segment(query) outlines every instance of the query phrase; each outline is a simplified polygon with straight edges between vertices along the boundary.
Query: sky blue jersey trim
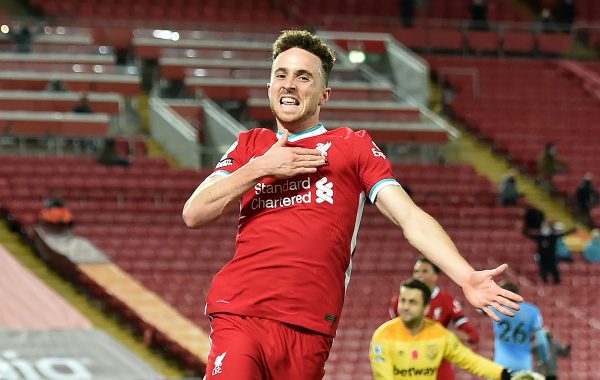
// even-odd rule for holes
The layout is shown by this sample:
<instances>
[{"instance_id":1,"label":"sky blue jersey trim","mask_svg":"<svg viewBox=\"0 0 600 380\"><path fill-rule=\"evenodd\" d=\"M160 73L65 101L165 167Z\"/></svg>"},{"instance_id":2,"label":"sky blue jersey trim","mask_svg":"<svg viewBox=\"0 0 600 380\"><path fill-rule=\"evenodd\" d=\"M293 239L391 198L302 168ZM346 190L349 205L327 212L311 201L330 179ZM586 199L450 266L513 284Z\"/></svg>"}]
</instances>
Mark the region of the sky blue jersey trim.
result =
<instances>
[{"instance_id":1,"label":"sky blue jersey trim","mask_svg":"<svg viewBox=\"0 0 600 380\"><path fill-rule=\"evenodd\" d=\"M388 179L390 178L381 180L373 186L370 192L369 197L372 203L375 203L376 198L378 193L384 188L391 185L397 186L401 186L400 185L395 179Z\"/></svg>"},{"instance_id":2,"label":"sky blue jersey trim","mask_svg":"<svg viewBox=\"0 0 600 380\"><path fill-rule=\"evenodd\" d=\"M229 171L221 169L222 170L215 171L215 172L210 175L212 176L216 176L214 175L223 176L230 175L231 173Z\"/></svg>"},{"instance_id":3,"label":"sky blue jersey trim","mask_svg":"<svg viewBox=\"0 0 600 380\"><path fill-rule=\"evenodd\" d=\"M314 127L308 129L295 134L288 134L288 141L292 142L297 141L302 139L319 135L328 131L325 128L321 122ZM284 134L278 131L277 136L278 138Z\"/></svg>"}]
</instances>

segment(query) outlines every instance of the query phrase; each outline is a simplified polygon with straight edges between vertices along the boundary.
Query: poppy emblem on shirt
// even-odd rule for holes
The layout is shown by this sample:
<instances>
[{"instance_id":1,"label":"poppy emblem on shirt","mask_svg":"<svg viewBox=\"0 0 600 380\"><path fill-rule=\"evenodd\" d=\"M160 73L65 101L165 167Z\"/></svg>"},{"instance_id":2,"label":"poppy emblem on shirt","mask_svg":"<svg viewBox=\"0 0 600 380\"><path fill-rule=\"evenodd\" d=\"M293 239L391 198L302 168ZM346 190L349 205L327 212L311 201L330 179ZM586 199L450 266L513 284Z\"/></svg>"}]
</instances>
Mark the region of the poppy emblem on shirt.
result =
<instances>
[{"instance_id":1,"label":"poppy emblem on shirt","mask_svg":"<svg viewBox=\"0 0 600 380\"><path fill-rule=\"evenodd\" d=\"M412 361L413 360L418 360L419 356L419 355L417 350L413 350L411 354Z\"/></svg>"}]
</instances>

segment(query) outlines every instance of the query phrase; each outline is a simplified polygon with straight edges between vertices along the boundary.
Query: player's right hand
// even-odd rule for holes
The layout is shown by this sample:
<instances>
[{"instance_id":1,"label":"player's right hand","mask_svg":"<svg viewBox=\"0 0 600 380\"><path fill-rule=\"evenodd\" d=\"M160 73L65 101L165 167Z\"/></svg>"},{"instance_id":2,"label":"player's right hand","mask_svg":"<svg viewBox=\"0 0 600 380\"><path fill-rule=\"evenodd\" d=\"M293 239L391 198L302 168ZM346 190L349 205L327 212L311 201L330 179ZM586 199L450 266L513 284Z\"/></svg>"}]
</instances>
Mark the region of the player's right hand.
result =
<instances>
[{"instance_id":1,"label":"player's right hand","mask_svg":"<svg viewBox=\"0 0 600 380\"><path fill-rule=\"evenodd\" d=\"M326 159L322 155L320 151L316 149L286 146L289 134L289 131L284 129L283 134L271 147L265 154L255 159L254 164L259 166L265 173L264 177L272 177L280 179L289 178L303 174L308 174L316 172L318 168L326 164Z\"/></svg>"}]
</instances>

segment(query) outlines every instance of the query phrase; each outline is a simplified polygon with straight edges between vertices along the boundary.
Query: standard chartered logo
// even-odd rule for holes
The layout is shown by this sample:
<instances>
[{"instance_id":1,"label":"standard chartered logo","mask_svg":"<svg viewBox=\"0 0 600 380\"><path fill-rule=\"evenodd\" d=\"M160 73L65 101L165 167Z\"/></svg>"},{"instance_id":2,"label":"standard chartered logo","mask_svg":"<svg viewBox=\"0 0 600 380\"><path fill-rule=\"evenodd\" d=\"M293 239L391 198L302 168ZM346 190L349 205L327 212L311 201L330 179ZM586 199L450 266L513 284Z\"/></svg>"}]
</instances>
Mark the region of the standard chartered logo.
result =
<instances>
[{"instance_id":1,"label":"standard chartered logo","mask_svg":"<svg viewBox=\"0 0 600 380\"><path fill-rule=\"evenodd\" d=\"M316 202L320 204L320 203L327 202L333 205L333 194L334 196L333 187L333 183L328 181L327 177L323 177L318 181L316 183Z\"/></svg>"},{"instance_id":2,"label":"standard chartered logo","mask_svg":"<svg viewBox=\"0 0 600 380\"><path fill-rule=\"evenodd\" d=\"M311 178L307 178L303 180L296 180L292 179L282 182L274 184L266 184L262 182L254 186L254 192L255 196L252 200L250 206L253 210L260 209L271 209L283 207L288 207L303 204L309 204L313 202L313 195L318 204L325 202L333 205L333 183L328 181L327 177L323 177L315 183L316 189L314 195L312 191Z\"/></svg>"}]
</instances>

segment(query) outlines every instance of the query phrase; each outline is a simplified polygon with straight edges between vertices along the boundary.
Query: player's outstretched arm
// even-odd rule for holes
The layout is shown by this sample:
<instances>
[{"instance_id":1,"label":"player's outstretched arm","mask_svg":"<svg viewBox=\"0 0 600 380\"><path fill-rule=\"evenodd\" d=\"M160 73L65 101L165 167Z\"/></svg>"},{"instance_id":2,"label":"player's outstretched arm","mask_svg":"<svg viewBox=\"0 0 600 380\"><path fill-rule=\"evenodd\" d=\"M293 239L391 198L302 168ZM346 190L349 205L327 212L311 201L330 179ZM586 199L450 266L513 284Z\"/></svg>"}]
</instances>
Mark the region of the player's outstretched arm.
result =
<instances>
[{"instance_id":1,"label":"player's outstretched arm","mask_svg":"<svg viewBox=\"0 0 600 380\"><path fill-rule=\"evenodd\" d=\"M253 159L230 175L224 176L210 176L201 183L184 205L182 216L186 225L191 228L198 228L219 218L230 208L238 203L242 196L262 179L267 177L280 178L290 178L298 175L316 172L318 168L326 163L319 150L286 146L288 134L286 130L278 141L263 155Z\"/></svg>"},{"instance_id":2,"label":"player's outstretched arm","mask_svg":"<svg viewBox=\"0 0 600 380\"><path fill-rule=\"evenodd\" d=\"M438 266L457 284L462 287L467 299L474 307L481 309L494 320L500 320L488 307L492 307L504 314L509 315L515 314L505 306L516 310L520 309L516 302L521 302L523 298L516 294L503 289L494 282L493 277L498 275L505 271L507 267L505 264L492 270L475 271L469 263L461 256L453 242L435 219L425 212L414 203L401 187L395 186L387 186L380 191L375 202L380 211L394 223L401 228L407 241Z\"/></svg>"},{"instance_id":3,"label":"player's outstretched arm","mask_svg":"<svg viewBox=\"0 0 600 380\"><path fill-rule=\"evenodd\" d=\"M517 310L521 307L515 302L522 302L523 298L517 294L504 289L497 285L493 278L500 275L508 268L508 264L503 264L491 270L474 271L470 274L465 284L461 285L466 298L474 306L482 310L483 312L496 321L500 321L499 317L489 308L491 307L508 316L514 316L513 310Z\"/></svg>"}]
</instances>

